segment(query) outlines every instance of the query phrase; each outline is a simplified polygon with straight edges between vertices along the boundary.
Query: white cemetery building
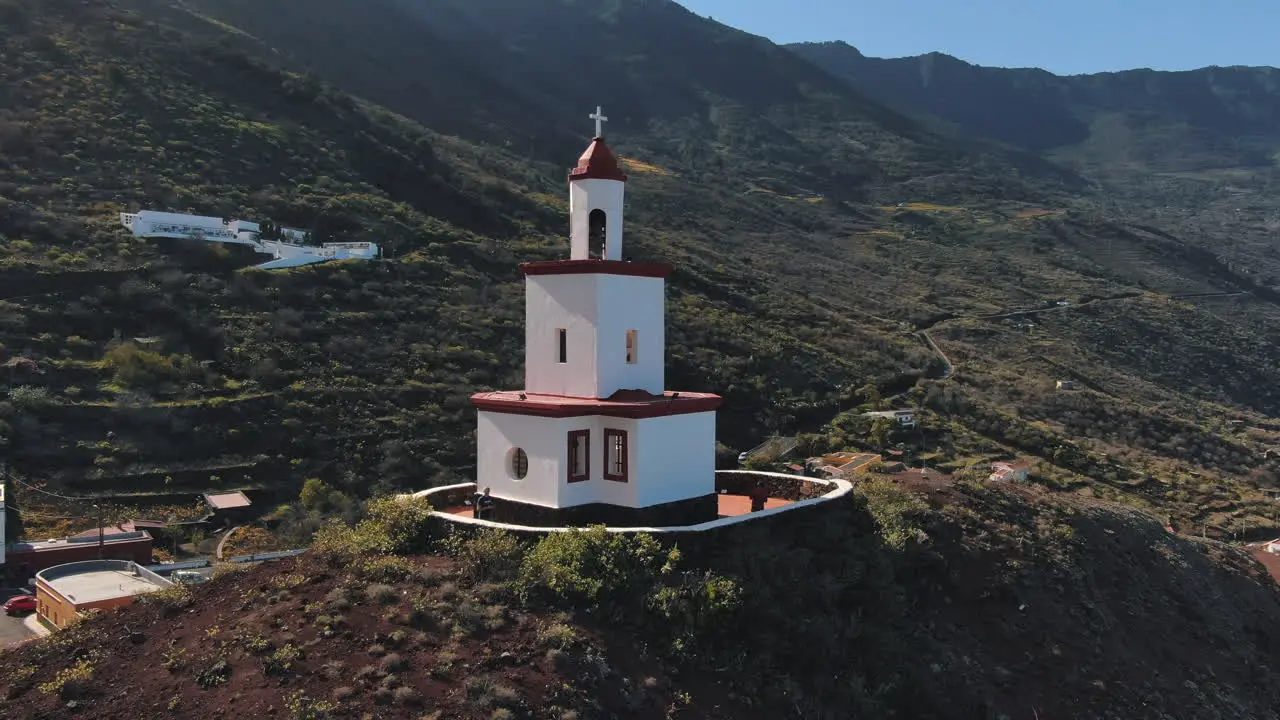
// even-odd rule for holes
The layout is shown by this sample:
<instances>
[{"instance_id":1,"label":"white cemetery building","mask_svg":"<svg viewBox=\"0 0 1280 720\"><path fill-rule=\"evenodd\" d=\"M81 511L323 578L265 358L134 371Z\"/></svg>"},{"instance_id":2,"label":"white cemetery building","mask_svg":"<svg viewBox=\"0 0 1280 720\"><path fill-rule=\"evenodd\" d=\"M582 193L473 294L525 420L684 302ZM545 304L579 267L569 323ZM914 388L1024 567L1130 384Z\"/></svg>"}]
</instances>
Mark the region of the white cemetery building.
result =
<instances>
[{"instance_id":1,"label":"white cemetery building","mask_svg":"<svg viewBox=\"0 0 1280 720\"><path fill-rule=\"evenodd\" d=\"M258 266L263 269L274 269L347 259L373 260L380 256L377 244L367 242L347 243L326 243L320 246L302 245L308 235L305 231L289 228L280 228L280 240L262 240L260 224L253 222L146 210L138 213L121 213L121 223L138 237L182 239L245 245L262 254L270 255L274 258Z\"/></svg>"},{"instance_id":2,"label":"white cemetery building","mask_svg":"<svg viewBox=\"0 0 1280 720\"><path fill-rule=\"evenodd\" d=\"M602 114L596 111L597 134L570 174L570 258L521 264L526 281L525 387L521 390L478 393L471 398L478 411L477 488L489 488L496 502L496 519L508 522L575 524L583 522L664 525L696 523L717 518L715 480L716 410L723 400L715 394L665 390L665 279L673 268L665 263L623 261L623 202L627 179L601 133Z\"/></svg>"}]
</instances>

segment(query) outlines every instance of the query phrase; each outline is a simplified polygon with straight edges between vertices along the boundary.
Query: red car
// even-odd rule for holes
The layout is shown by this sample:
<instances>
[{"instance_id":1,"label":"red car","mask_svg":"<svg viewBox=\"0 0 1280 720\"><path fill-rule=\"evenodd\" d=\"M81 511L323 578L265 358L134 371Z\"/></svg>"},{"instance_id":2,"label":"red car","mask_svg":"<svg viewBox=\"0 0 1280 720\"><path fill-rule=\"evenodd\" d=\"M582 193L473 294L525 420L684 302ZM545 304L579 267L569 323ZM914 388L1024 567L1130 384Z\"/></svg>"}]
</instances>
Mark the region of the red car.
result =
<instances>
[{"instance_id":1,"label":"red car","mask_svg":"<svg viewBox=\"0 0 1280 720\"><path fill-rule=\"evenodd\" d=\"M8 615L15 615L20 613L33 612L37 610L37 603L36 598L30 595L20 595L11 598L3 604L3 611Z\"/></svg>"}]
</instances>

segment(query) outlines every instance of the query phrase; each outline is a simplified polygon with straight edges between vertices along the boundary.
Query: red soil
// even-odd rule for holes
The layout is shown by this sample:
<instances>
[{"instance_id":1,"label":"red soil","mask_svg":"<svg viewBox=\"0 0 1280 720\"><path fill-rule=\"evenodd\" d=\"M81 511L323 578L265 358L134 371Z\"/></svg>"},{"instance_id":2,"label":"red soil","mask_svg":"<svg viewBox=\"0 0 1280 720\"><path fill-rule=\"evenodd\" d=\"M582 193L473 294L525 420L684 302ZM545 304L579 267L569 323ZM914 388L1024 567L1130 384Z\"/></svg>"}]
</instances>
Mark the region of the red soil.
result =
<instances>
[{"instance_id":1,"label":"red soil","mask_svg":"<svg viewBox=\"0 0 1280 720\"><path fill-rule=\"evenodd\" d=\"M577 708L579 717L665 718L670 708L681 708L680 717L755 718L734 705L717 683L670 678L661 665L630 642L608 643L604 634L580 622L524 607L497 586L466 587L455 581L452 562L442 558L419 559L418 577L368 594L372 583L305 555L222 577L193 589L194 601L185 609L145 602L99 616L52 637L0 652L0 666L32 669L31 674L0 673L0 698L6 698L3 718L60 718L80 712L67 707L70 699L99 718L176 717L196 719L294 716L298 698L336 704L334 717L435 717L487 720L498 707L509 707L517 717L554 717L553 708ZM94 676L70 695L40 689L80 658L91 661ZM270 672L267 660L283 647L299 653L286 671ZM203 687L197 678L219 663L226 669L223 680ZM711 702L682 706L682 690ZM410 620L414 607L423 608L425 620ZM550 641L546 628L564 626Z\"/></svg>"}]
</instances>

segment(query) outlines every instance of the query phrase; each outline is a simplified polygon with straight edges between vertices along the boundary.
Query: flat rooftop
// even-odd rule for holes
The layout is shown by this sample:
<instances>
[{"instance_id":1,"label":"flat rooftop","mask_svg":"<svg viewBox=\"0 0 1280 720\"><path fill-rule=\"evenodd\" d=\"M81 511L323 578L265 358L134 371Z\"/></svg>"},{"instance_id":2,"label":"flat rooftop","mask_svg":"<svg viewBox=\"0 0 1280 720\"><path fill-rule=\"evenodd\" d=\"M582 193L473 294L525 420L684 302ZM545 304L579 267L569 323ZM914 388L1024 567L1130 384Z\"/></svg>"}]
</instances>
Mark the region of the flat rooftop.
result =
<instances>
[{"instance_id":1,"label":"flat rooftop","mask_svg":"<svg viewBox=\"0 0 1280 720\"><path fill-rule=\"evenodd\" d=\"M43 541L16 543L8 549L11 553L52 551L69 547L79 547L89 545L98 545L98 531L94 530L66 538ZM143 531L120 532L114 529L108 529L103 536L103 545L109 545L121 543L151 542L151 536Z\"/></svg>"},{"instance_id":2,"label":"flat rooftop","mask_svg":"<svg viewBox=\"0 0 1280 720\"><path fill-rule=\"evenodd\" d=\"M206 494L205 499L209 505L215 509L222 510L249 507L252 503L243 492L236 491L226 493Z\"/></svg>"},{"instance_id":3,"label":"flat rooftop","mask_svg":"<svg viewBox=\"0 0 1280 720\"><path fill-rule=\"evenodd\" d=\"M73 603L79 605L117 598L135 596L162 589L163 586L132 572L114 569L105 569L67 575L46 581L55 590Z\"/></svg>"}]
</instances>

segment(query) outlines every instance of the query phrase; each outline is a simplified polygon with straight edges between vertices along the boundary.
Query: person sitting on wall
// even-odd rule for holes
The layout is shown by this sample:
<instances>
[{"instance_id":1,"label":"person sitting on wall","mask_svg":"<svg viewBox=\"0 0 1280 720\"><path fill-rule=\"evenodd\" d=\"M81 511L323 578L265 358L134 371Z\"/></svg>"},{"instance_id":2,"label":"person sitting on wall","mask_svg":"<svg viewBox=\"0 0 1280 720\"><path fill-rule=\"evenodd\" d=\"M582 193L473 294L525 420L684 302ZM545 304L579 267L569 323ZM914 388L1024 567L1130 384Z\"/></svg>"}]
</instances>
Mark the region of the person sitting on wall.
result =
<instances>
[{"instance_id":1,"label":"person sitting on wall","mask_svg":"<svg viewBox=\"0 0 1280 720\"><path fill-rule=\"evenodd\" d=\"M494 498L490 495L491 489L487 487L480 493L476 493L473 499L473 515L475 518L488 520L492 518L494 507Z\"/></svg>"},{"instance_id":2,"label":"person sitting on wall","mask_svg":"<svg viewBox=\"0 0 1280 720\"><path fill-rule=\"evenodd\" d=\"M764 510L768 499L768 493L766 489L761 486L757 485L750 491L749 495L751 502L751 512L758 512Z\"/></svg>"}]
</instances>

